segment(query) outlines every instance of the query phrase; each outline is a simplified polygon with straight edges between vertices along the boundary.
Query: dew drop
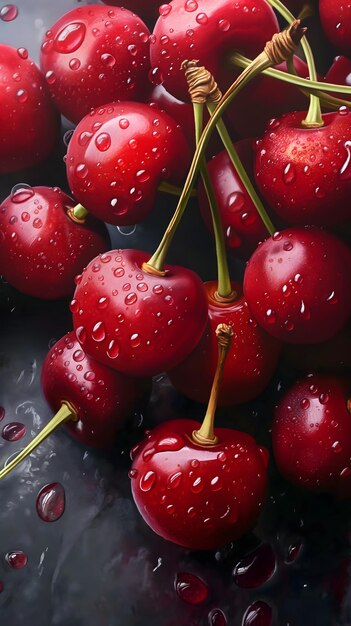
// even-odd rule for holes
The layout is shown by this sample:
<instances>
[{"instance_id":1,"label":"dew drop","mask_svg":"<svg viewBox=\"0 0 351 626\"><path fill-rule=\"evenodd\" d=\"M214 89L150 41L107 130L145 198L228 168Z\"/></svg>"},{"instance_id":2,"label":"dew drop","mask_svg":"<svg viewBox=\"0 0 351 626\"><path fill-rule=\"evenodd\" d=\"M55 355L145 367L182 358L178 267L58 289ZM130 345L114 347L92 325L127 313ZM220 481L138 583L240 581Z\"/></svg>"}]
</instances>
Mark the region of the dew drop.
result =
<instances>
[{"instance_id":1,"label":"dew drop","mask_svg":"<svg viewBox=\"0 0 351 626\"><path fill-rule=\"evenodd\" d=\"M244 615L243 619L242 626L271 626L272 622L273 616L272 608L266 603L264 601L258 600L248 607L248 608Z\"/></svg>"},{"instance_id":2,"label":"dew drop","mask_svg":"<svg viewBox=\"0 0 351 626\"><path fill-rule=\"evenodd\" d=\"M268 323L270 324L274 324L276 321L276 314L274 310L272 309L268 309L265 314L265 318Z\"/></svg>"},{"instance_id":3,"label":"dew drop","mask_svg":"<svg viewBox=\"0 0 351 626\"><path fill-rule=\"evenodd\" d=\"M33 227L37 229L40 229L41 228L43 224L40 218L35 218L33 222Z\"/></svg>"},{"instance_id":4,"label":"dew drop","mask_svg":"<svg viewBox=\"0 0 351 626\"><path fill-rule=\"evenodd\" d=\"M78 178L83 179L88 175L88 168L86 164L84 163L80 163L76 166L75 171L75 172Z\"/></svg>"},{"instance_id":5,"label":"dew drop","mask_svg":"<svg viewBox=\"0 0 351 626\"><path fill-rule=\"evenodd\" d=\"M321 393L319 397L319 400L322 405L324 405L328 403L330 399L330 398L329 394L325 393Z\"/></svg>"},{"instance_id":6,"label":"dew drop","mask_svg":"<svg viewBox=\"0 0 351 626\"><path fill-rule=\"evenodd\" d=\"M78 141L79 145L83 146L83 147L87 145L90 141L93 136L93 134L92 132L84 131L80 133L80 134L78 137Z\"/></svg>"},{"instance_id":7,"label":"dew drop","mask_svg":"<svg viewBox=\"0 0 351 626\"><path fill-rule=\"evenodd\" d=\"M227 620L225 615L221 609L215 608L210 611L208 615L208 625L211 626L226 626L227 624Z\"/></svg>"},{"instance_id":8,"label":"dew drop","mask_svg":"<svg viewBox=\"0 0 351 626\"><path fill-rule=\"evenodd\" d=\"M168 489L175 489L179 487L182 481L182 476L183 478L182 472L177 472L175 473L169 477L167 484Z\"/></svg>"},{"instance_id":9,"label":"dew drop","mask_svg":"<svg viewBox=\"0 0 351 626\"><path fill-rule=\"evenodd\" d=\"M170 4L162 4L159 8L159 15L164 17L168 15L171 11L172 7Z\"/></svg>"},{"instance_id":10,"label":"dew drop","mask_svg":"<svg viewBox=\"0 0 351 626\"><path fill-rule=\"evenodd\" d=\"M198 2L197 4L196 0L186 0L184 7L187 12L191 12L196 11L198 7Z\"/></svg>"},{"instance_id":11,"label":"dew drop","mask_svg":"<svg viewBox=\"0 0 351 626\"><path fill-rule=\"evenodd\" d=\"M219 30L223 32L227 32L228 31L230 27L230 23L228 20L224 19L220 19L218 22L218 26Z\"/></svg>"},{"instance_id":12,"label":"dew drop","mask_svg":"<svg viewBox=\"0 0 351 626\"><path fill-rule=\"evenodd\" d=\"M346 141L344 145L347 155L341 168L339 172L339 175L342 180L349 180L351 177L351 141Z\"/></svg>"},{"instance_id":13,"label":"dew drop","mask_svg":"<svg viewBox=\"0 0 351 626\"><path fill-rule=\"evenodd\" d=\"M64 27L56 36L54 40L54 46L57 52L64 54L69 54L74 52L80 47L84 40L86 32L86 27L84 23L78 22L74 22Z\"/></svg>"},{"instance_id":14,"label":"dew drop","mask_svg":"<svg viewBox=\"0 0 351 626\"><path fill-rule=\"evenodd\" d=\"M28 99L28 95L27 91L23 89L19 89L16 93L16 97L18 101L22 104L26 102Z\"/></svg>"},{"instance_id":15,"label":"dew drop","mask_svg":"<svg viewBox=\"0 0 351 626\"><path fill-rule=\"evenodd\" d=\"M199 13L196 17L196 22L203 25L204 23L205 25L208 21L208 16L204 13Z\"/></svg>"},{"instance_id":16,"label":"dew drop","mask_svg":"<svg viewBox=\"0 0 351 626\"><path fill-rule=\"evenodd\" d=\"M204 485L201 477L197 477L194 481L191 486L191 491L196 494L200 493L203 491L204 487Z\"/></svg>"},{"instance_id":17,"label":"dew drop","mask_svg":"<svg viewBox=\"0 0 351 626\"><path fill-rule=\"evenodd\" d=\"M4 426L2 433L2 438L10 442L15 442L19 440L24 436L26 432L26 428L23 423L15 422L11 422Z\"/></svg>"},{"instance_id":18,"label":"dew drop","mask_svg":"<svg viewBox=\"0 0 351 626\"><path fill-rule=\"evenodd\" d=\"M80 362L85 359L85 354L80 348L73 353L73 360L76 362Z\"/></svg>"},{"instance_id":19,"label":"dew drop","mask_svg":"<svg viewBox=\"0 0 351 626\"><path fill-rule=\"evenodd\" d=\"M141 490L144 492L147 492L151 490L154 486L156 482L157 477L154 471L148 471L141 477L139 485Z\"/></svg>"},{"instance_id":20,"label":"dew drop","mask_svg":"<svg viewBox=\"0 0 351 626\"><path fill-rule=\"evenodd\" d=\"M120 350L118 342L115 340L113 340L109 343L107 351L107 356L112 359L118 358Z\"/></svg>"},{"instance_id":21,"label":"dew drop","mask_svg":"<svg viewBox=\"0 0 351 626\"><path fill-rule=\"evenodd\" d=\"M137 294L133 292L131 292L126 296L124 301L126 305L134 305L137 300Z\"/></svg>"},{"instance_id":22,"label":"dew drop","mask_svg":"<svg viewBox=\"0 0 351 626\"><path fill-rule=\"evenodd\" d=\"M0 9L0 19L5 22L9 22L14 20L18 15L18 9L15 5L11 4L3 5ZM26 57L21 57L24 58L28 58Z\"/></svg>"},{"instance_id":23,"label":"dew drop","mask_svg":"<svg viewBox=\"0 0 351 626\"><path fill-rule=\"evenodd\" d=\"M80 68L81 64L80 60L78 58L74 58L69 61L69 67L74 71L78 70Z\"/></svg>"},{"instance_id":24,"label":"dew drop","mask_svg":"<svg viewBox=\"0 0 351 626\"><path fill-rule=\"evenodd\" d=\"M36 510L39 517L46 522L53 522L59 519L63 515L65 508L65 490L61 483L55 482L46 485L41 489L37 497L36 504Z\"/></svg>"},{"instance_id":25,"label":"dew drop","mask_svg":"<svg viewBox=\"0 0 351 626\"><path fill-rule=\"evenodd\" d=\"M233 571L233 577L236 584L240 587L249 589L259 587L269 580L274 574L276 567L276 563L275 556L271 547L269 544L262 544L261 546L238 562Z\"/></svg>"},{"instance_id":26,"label":"dew drop","mask_svg":"<svg viewBox=\"0 0 351 626\"><path fill-rule=\"evenodd\" d=\"M291 544L288 548L287 552L287 556L285 560L286 563L292 563L297 559L301 552L302 548L302 543L298 543L294 544Z\"/></svg>"},{"instance_id":27,"label":"dew drop","mask_svg":"<svg viewBox=\"0 0 351 626\"><path fill-rule=\"evenodd\" d=\"M35 195L35 193L33 189L29 187L22 187L24 188L19 187L21 188L16 188L16 190L12 193L11 197L11 201L15 204L18 204L26 202Z\"/></svg>"},{"instance_id":28,"label":"dew drop","mask_svg":"<svg viewBox=\"0 0 351 626\"><path fill-rule=\"evenodd\" d=\"M135 348L141 345L141 341L140 337L138 333L135 333L131 335L130 340L130 344L132 348Z\"/></svg>"},{"instance_id":29,"label":"dew drop","mask_svg":"<svg viewBox=\"0 0 351 626\"><path fill-rule=\"evenodd\" d=\"M233 192L228 196L227 201L227 209L231 211L231 212L235 212L240 211L243 207L245 203L245 198L242 192Z\"/></svg>"},{"instance_id":30,"label":"dew drop","mask_svg":"<svg viewBox=\"0 0 351 626\"><path fill-rule=\"evenodd\" d=\"M5 559L9 566L14 569L18 570L23 568L27 565L28 559L27 555L22 551L11 551L6 554Z\"/></svg>"},{"instance_id":31,"label":"dew drop","mask_svg":"<svg viewBox=\"0 0 351 626\"><path fill-rule=\"evenodd\" d=\"M300 403L301 408L304 408L302 409L307 410L310 406L310 402L308 398L303 398Z\"/></svg>"},{"instance_id":32,"label":"dew drop","mask_svg":"<svg viewBox=\"0 0 351 626\"><path fill-rule=\"evenodd\" d=\"M83 344L86 340L87 335L86 334L86 330L84 326L79 326L76 330L76 336L79 343Z\"/></svg>"},{"instance_id":33,"label":"dew drop","mask_svg":"<svg viewBox=\"0 0 351 626\"><path fill-rule=\"evenodd\" d=\"M160 452L165 452L176 451L180 450L183 446L183 439L178 435L174 434L164 438L160 440L157 444L157 450Z\"/></svg>"},{"instance_id":34,"label":"dew drop","mask_svg":"<svg viewBox=\"0 0 351 626\"><path fill-rule=\"evenodd\" d=\"M22 212L21 214L21 218L23 222L28 222L30 219L30 214L27 212Z\"/></svg>"},{"instance_id":35,"label":"dew drop","mask_svg":"<svg viewBox=\"0 0 351 626\"><path fill-rule=\"evenodd\" d=\"M119 125L121 129L127 129L129 126L129 121L125 118L121 118L119 121Z\"/></svg>"},{"instance_id":36,"label":"dew drop","mask_svg":"<svg viewBox=\"0 0 351 626\"><path fill-rule=\"evenodd\" d=\"M205 582L195 575L187 572L180 572L176 574L174 582L174 588L179 598L188 604L193 605L197 605L203 603L207 599L209 591Z\"/></svg>"},{"instance_id":37,"label":"dew drop","mask_svg":"<svg viewBox=\"0 0 351 626\"><path fill-rule=\"evenodd\" d=\"M340 478L344 479L349 477L351 474L351 469L349 467L345 467L340 473Z\"/></svg>"},{"instance_id":38,"label":"dew drop","mask_svg":"<svg viewBox=\"0 0 351 626\"><path fill-rule=\"evenodd\" d=\"M104 340L106 336L106 333L104 325L102 321L98 321L94 326L92 332L92 337L96 342L100 342Z\"/></svg>"},{"instance_id":39,"label":"dew drop","mask_svg":"<svg viewBox=\"0 0 351 626\"><path fill-rule=\"evenodd\" d=\"M107 133L100 133L95 139L95 144L99 151L104 152L108 150L110 148L111 144L111 138L109 134Z\"/></svg>"},{"instance_id":40,"label":"dew drop","mask_svg":"<svg viewBox=\"0 0 351 626\"><path fill-rule=\"evenodd\" d=\"M338 454L338 453L342 452L343 449L341 443L339 441L335 441L332 445L332 448L334 452Z\"/></svg>"},{"instance_id":41,"label":"dew drop","mask_svg":"<svg viewBox=\"0 0 351 626\"><path fill-rule=\"evenodd\" d=\"M327 298L327 302L331 304L336 304L338 303L338 299L335 293L335 291L332 291Z\"/></svg>"},{"instance_id":42,"label":"dew drop","mask_svg":"<svg viewBox=\"0 0 351 626\"><path fill-rule=\"evenodd\" d=\"M138 470L134 468L132 468L132 469L128 471L128 475L130 479L136 478L138 474Z\"/></svg>"},{"instance_id":43,"label":"dew drop","mask_svg":"<svg viewBox=\"0 0 351 626\"><path fill-rule=\"evenodd\" d=\"M137 181L141 183L146 182L150 179L151 175L149 171L141 169L136 172L135 177L137 180Z\"/></svg>"},{"instance_id":44,"label":"dew drop","mask_svg":"<svg viewBox=\"0 0 351 626\"><path fill-rule=\"evenodd\" d=\"M285 167L283 171L283 179L286 184L290 184L294 182L296 177L296 172L295 167L292 163L288 163Z\"/></svg>"},{"instance_id":45,"label":"dew drop","mask_svg":"<svg viewBox=\"0 0 351 626\"><path fill-rule=\"evenodd\" d=\"M115 66L116 60L114 56L108 53L105 53L101 55L101 61L104 66L107 67L111 68Z\"/></svg>"},{"instance_id":46,"label":"dew drop","mask_svg":"<svg viewBox=\"0 0 351 626\"><path fill-rule=\"evenodd\" d=\"M56 81L56 77L55 73L51 70L50 70L46 72L45 77L48 84L51 85L55 83Z\"/></svg>"}]
</instances>

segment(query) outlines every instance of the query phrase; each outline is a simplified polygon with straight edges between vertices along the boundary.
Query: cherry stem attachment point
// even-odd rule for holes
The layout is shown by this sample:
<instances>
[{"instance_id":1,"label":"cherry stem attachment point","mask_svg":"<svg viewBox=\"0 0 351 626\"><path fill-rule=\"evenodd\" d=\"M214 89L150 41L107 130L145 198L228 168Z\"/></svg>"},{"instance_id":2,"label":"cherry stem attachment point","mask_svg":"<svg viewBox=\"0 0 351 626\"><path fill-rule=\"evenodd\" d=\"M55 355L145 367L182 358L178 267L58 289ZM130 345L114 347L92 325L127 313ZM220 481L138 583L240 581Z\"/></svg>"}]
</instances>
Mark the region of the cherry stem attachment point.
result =
<instances>
[{"instance_id":1,"label":"cherry stem attachment point","mask_svg":"<svg viewBox=\"0 0 351 626\"><path fill-rule=\"evenodd\" d=\"M62 424L70 420L77 421L78 417L73 407L68 402L63 401L59 410L55 415L31 442L0 471L0 479L4 478L9 473L20 463L38 446Z\"/></svg>"},{"instance_id":2,"label":"cherry stem attachment point","mask_svg":"<svg viewBox=\"0 0 351 626\"><path fill-rule=\"evenodd\" d=\"M214 432L214 425L215 415L222 378L225 361L231 342L232 337L234 333L232 328L225 324L219 324L216 329L216 334L219 352L217 366L211 390L210 398L208 404L207 410L202 424L199 430L194 430L192 434L193 441L199 445L206 446L216 445L218 442L218 438Z\"/></svg>"},{"instance_id":3,"label":"cherry stem attachment point","mask_svg":"<svg viewBox=\"0 0 351 626\"><path fill-rule=\"evenodd\" d=\"M73 207L68 209L67 214L70 219L75 222L79 224L84 224L87 216L88 216L88 212L83 205L79 204L77 204L77 205Z\"/></svg>"}]
</instances>

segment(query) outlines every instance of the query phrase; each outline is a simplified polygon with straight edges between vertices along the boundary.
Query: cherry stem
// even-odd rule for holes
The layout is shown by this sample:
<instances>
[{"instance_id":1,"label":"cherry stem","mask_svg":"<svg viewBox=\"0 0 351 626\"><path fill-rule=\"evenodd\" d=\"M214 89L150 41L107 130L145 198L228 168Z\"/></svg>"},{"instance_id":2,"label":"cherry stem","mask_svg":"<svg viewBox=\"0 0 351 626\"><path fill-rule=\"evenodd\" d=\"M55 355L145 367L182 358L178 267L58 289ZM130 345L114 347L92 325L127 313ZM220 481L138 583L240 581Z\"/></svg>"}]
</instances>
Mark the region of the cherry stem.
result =
<instances>
[{"instance_id":1,"label":"cherry stem","mask_svg":"<svg viewBox=\"0 0 351 626\"><path fill-rule=\"evenodd\" d=\"M216 445L218 442L218 438L214 432L214 425L215 415L222 378L225 361L231 343L231 339L233 335L233 329L229 326L225 324L219 324L216 329L216 334L218 345L218 358L216 370L211 390L210 398L208 404L206 414L199 430L194 430L192 434L192 438L195 443L206 446L211 445Z\"/></svg>"},{"instance_id":2,"label":"cherry stem","mask_svg":"<svg viewBox=\"0 0 351 626\"><path fill-rule=\"evenodd\" d=\"M220 119L217 124L217 131L227 152L231 162L247 192L256 208L257 211L269 234L273 235L276 230L261 201L246 171L232 142L228 131L222 119ZM214 103L208 102L207 106L210 113L212 115L215 109Z\"/></svg>"},{"instance_id":3,"label":"cherry stem","mask_svg":"<svg viewBox=\"0 0 351 626\"><path fill-rule=\"evenodd\" d=\"M310 103L306 118L301 122L304 127L312 128L324 126L324 124L321 112L321 105L318 96L314 94L310 94ZM314 81L317 80L317 74L313 54L310 46L305 36L301 38L301 45L307 62L309 73L309 78ZM290 24L296 19L293 15L284 5L280 0L268 0L268 3L280 13L286 20Z\"/></svg>"},{"instance_id":4,"label":"cherry stem","mask_svg":"<svg viewBox=\"0 0 351 626\"><path fill-rule=\"evenodd\" d=\"M166 181L162 181L158 186L158 191L166 193L177 197L181 196L182 188L172 184ZM197 196L197 191L192 189L191 196Z\"/></svg>"},{"instance_id":5,"label":"cherry stem","mask_svg":"<svg viewBox=\"0 0 351 626\"><path fill-rule=\"evenodd\" d=\"M76 421L78 418L76 413L72 406L67 402L63 401L59 410L55 415L39 433L23 450L0 471L0 479L4 478L9 473L20 463L55 430L62 424L72 419L72 420Z\"/></svg>"},{"instance_id":6,"label":"cherry stem","mask_svg":"<svg viewBox=\"0 0 351 626\"><path fill-rule=\"evenodd\" d=\"M88 216L88 212L85 208L84 206L79 203L73 207L68 209L67 214L70 219L75 222L80 224L84 224L87 216Z\"/></svg>"},{"instance_id":7,"label":"cherry stem","mask_svg":"<svg viewBox=\"0 0 351 626\"><path fill-rule=\"evenodd\" d=\"M302 21L307 18L312 17L315 13L313 6L309 3L305 3L307 4L304 4L297 17L299 19Z\"/></svg>"},{"instance_id":8,"label":"cherry stem","mask_svg":"<svg viewBox=\"0 0 351 626\"><path fill-rule=\"evenodd\" d=\"M309 94L310 92L314 92L320 99L323 104L329 105L338 108L341 106L347 106L351 108L351 102L331 96L327 91L332 91L344 94L351 94L351 87L343 85L330 83L323 83L316 81L310 81L295 74L296 70L294 70L294 74L271 68L262 71L263 74L290 84L294 84ZM235 65L242 68L247 68L253 61L244 56L239 53L236 53L231 56L231 62Z\"/></svg>"},{"instance_id":9,"label":"cherry stem","mask_svg":"<svg viewBox=\"0 0 351 626\"><path fill-rule=\"evenodd\" d=\"M222 115L233 99L250 80L267 68L280 62L277 56L282 57L284 53L286 59L292 53L292 49L296 47L305 29L301 29L297 20L287 30L273 36L272 41L267 43L263 52L256 57L250 66L245 69L222 97L215 109L202 134L195 151L183 189L175 212L165 232L157 249L146 265L145 270L152 268L162 273L166 256L176 230L185 209L203 157L212 132ZM285 44L282 48L278 44Z\"/></svg>"}]
</instances>

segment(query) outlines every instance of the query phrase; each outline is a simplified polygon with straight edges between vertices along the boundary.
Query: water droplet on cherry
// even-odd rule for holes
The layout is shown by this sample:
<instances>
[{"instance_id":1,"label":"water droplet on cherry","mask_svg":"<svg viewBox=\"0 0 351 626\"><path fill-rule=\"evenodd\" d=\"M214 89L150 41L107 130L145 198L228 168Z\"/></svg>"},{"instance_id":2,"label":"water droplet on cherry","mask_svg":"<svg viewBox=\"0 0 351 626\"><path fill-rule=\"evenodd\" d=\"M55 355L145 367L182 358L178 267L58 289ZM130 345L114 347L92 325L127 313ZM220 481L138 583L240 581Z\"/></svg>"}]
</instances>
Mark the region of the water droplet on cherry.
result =
<instances>
[{"instance_id":1,"label":"water droplet on cherry","mask_svg":"<svg viewBox=\"0 0 351 626\"><path fill-rule=\"evenodd\" d=\"M65 491L63 486L59 482L55 482L46 485L41 489L37 497L36 504L36 511L41 519L46 522L53 522L59 519L63 515L65 508Z\"/></svg>"},{"instance_id":2,"label":"water droplet on cherry","mask_svg":"<svg viewBox=\"0 0 351 626\"><path fill-rule=\"evenodd\" d=\"M6 440L6 441L15 442L19 440L24 436L26 432L26 428L23 423L15 422L11 422L4 426L2 433L2 438Z\"/></svg>"}]
</instances>

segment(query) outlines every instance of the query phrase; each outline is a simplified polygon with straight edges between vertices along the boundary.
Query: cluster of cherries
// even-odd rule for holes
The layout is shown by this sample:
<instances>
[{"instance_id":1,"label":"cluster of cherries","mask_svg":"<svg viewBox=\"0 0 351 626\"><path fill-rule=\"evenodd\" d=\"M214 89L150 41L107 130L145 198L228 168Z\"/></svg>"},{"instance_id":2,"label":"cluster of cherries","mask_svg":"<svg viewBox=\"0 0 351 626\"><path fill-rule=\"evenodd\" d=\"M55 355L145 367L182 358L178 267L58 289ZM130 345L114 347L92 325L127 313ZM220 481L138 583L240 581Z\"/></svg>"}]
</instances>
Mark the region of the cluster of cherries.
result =
<instances>
[{"instance_id":1,"label":"cluster of cherries","mask_svg":"<svg viewBox=\"0 0 351 626\"><path fill-rule=\"evenodd\" d=\"M40 71L25 51L0 44L1 98L6 124L1 126L0 174L15 172L42 162L55 148L59 133L59 112L77 125L68 144L66 161L67 178L74 200L58 188L22 186L13 192L0 206L0 271L9 283L22 292L38 298L55 299L73 295L70 305L74 329L51 348L42 367L42 389L56 415L42 433L0 472L2 478L58 425L65 422L71 434L86 445L103 448L113 444L122 424L148 392L151 377L166 371L175 387L191 399L209 405L202 426L188 419L161 423L132 451L133 465L130 474L134 499L145 520L159 535L190 549L214 549L245 534L255 523L266 493L268 454L250 435L228 428L212 429L216 405L231 406L253 400L268 386L283 349L300 362L317 352L327 359L342 336L349 340L351 249L335 232L345 232L351 189L351 112L339 92L351 96L347 83L351 62L346 56L337 58L324 80L326 91L304 62L295 56L278 66L278 76L291 82L279 82L279 98L273 76L262 76L236 94L226 112L226 128L219 115L225 151L212 139L208 151L218 150L206 167L203 155L217 109L197 142L194 158L194 119L182 62L197 58L225 91L241 73L240 63L249 64L280 29L273 7L290 19L290 12L277 0L173 0L167 4L126 0L124 9L111 2L81 6L62 16L46 34L41 47ZM350 380L345 376L313 373L295 383L277 407L272 432L274 457L280 471L289 480L309 489L329 491L344 497L351 496L351 451ZM247 262L242 282L229 280L225 291L220 280L205 283L188 268L164 264L178 216L170 225L154 256L135 249L110 250L105 223L123 226L140 222L152 211L159 190L180 193L179 208L183 209L199 168L204 176L198 187L198 203L207 224L213 208L207 186L210 181L222 224L226 249ZM342 54L351 56L351 16L345 0L321 0L318 7L326 35ZM224 326L233 335L224 360L218 357L218 330ZM286 4L296 15L306 3L292 0ZM321 114L320 103L336 110ZM281 226L279 232L271 227L271 217ZM242 139L228 145L225 136ZM304 92L289 83L298 81ZM179 187L190 170L182 192Z\"/></svg>"}]
</instances>

